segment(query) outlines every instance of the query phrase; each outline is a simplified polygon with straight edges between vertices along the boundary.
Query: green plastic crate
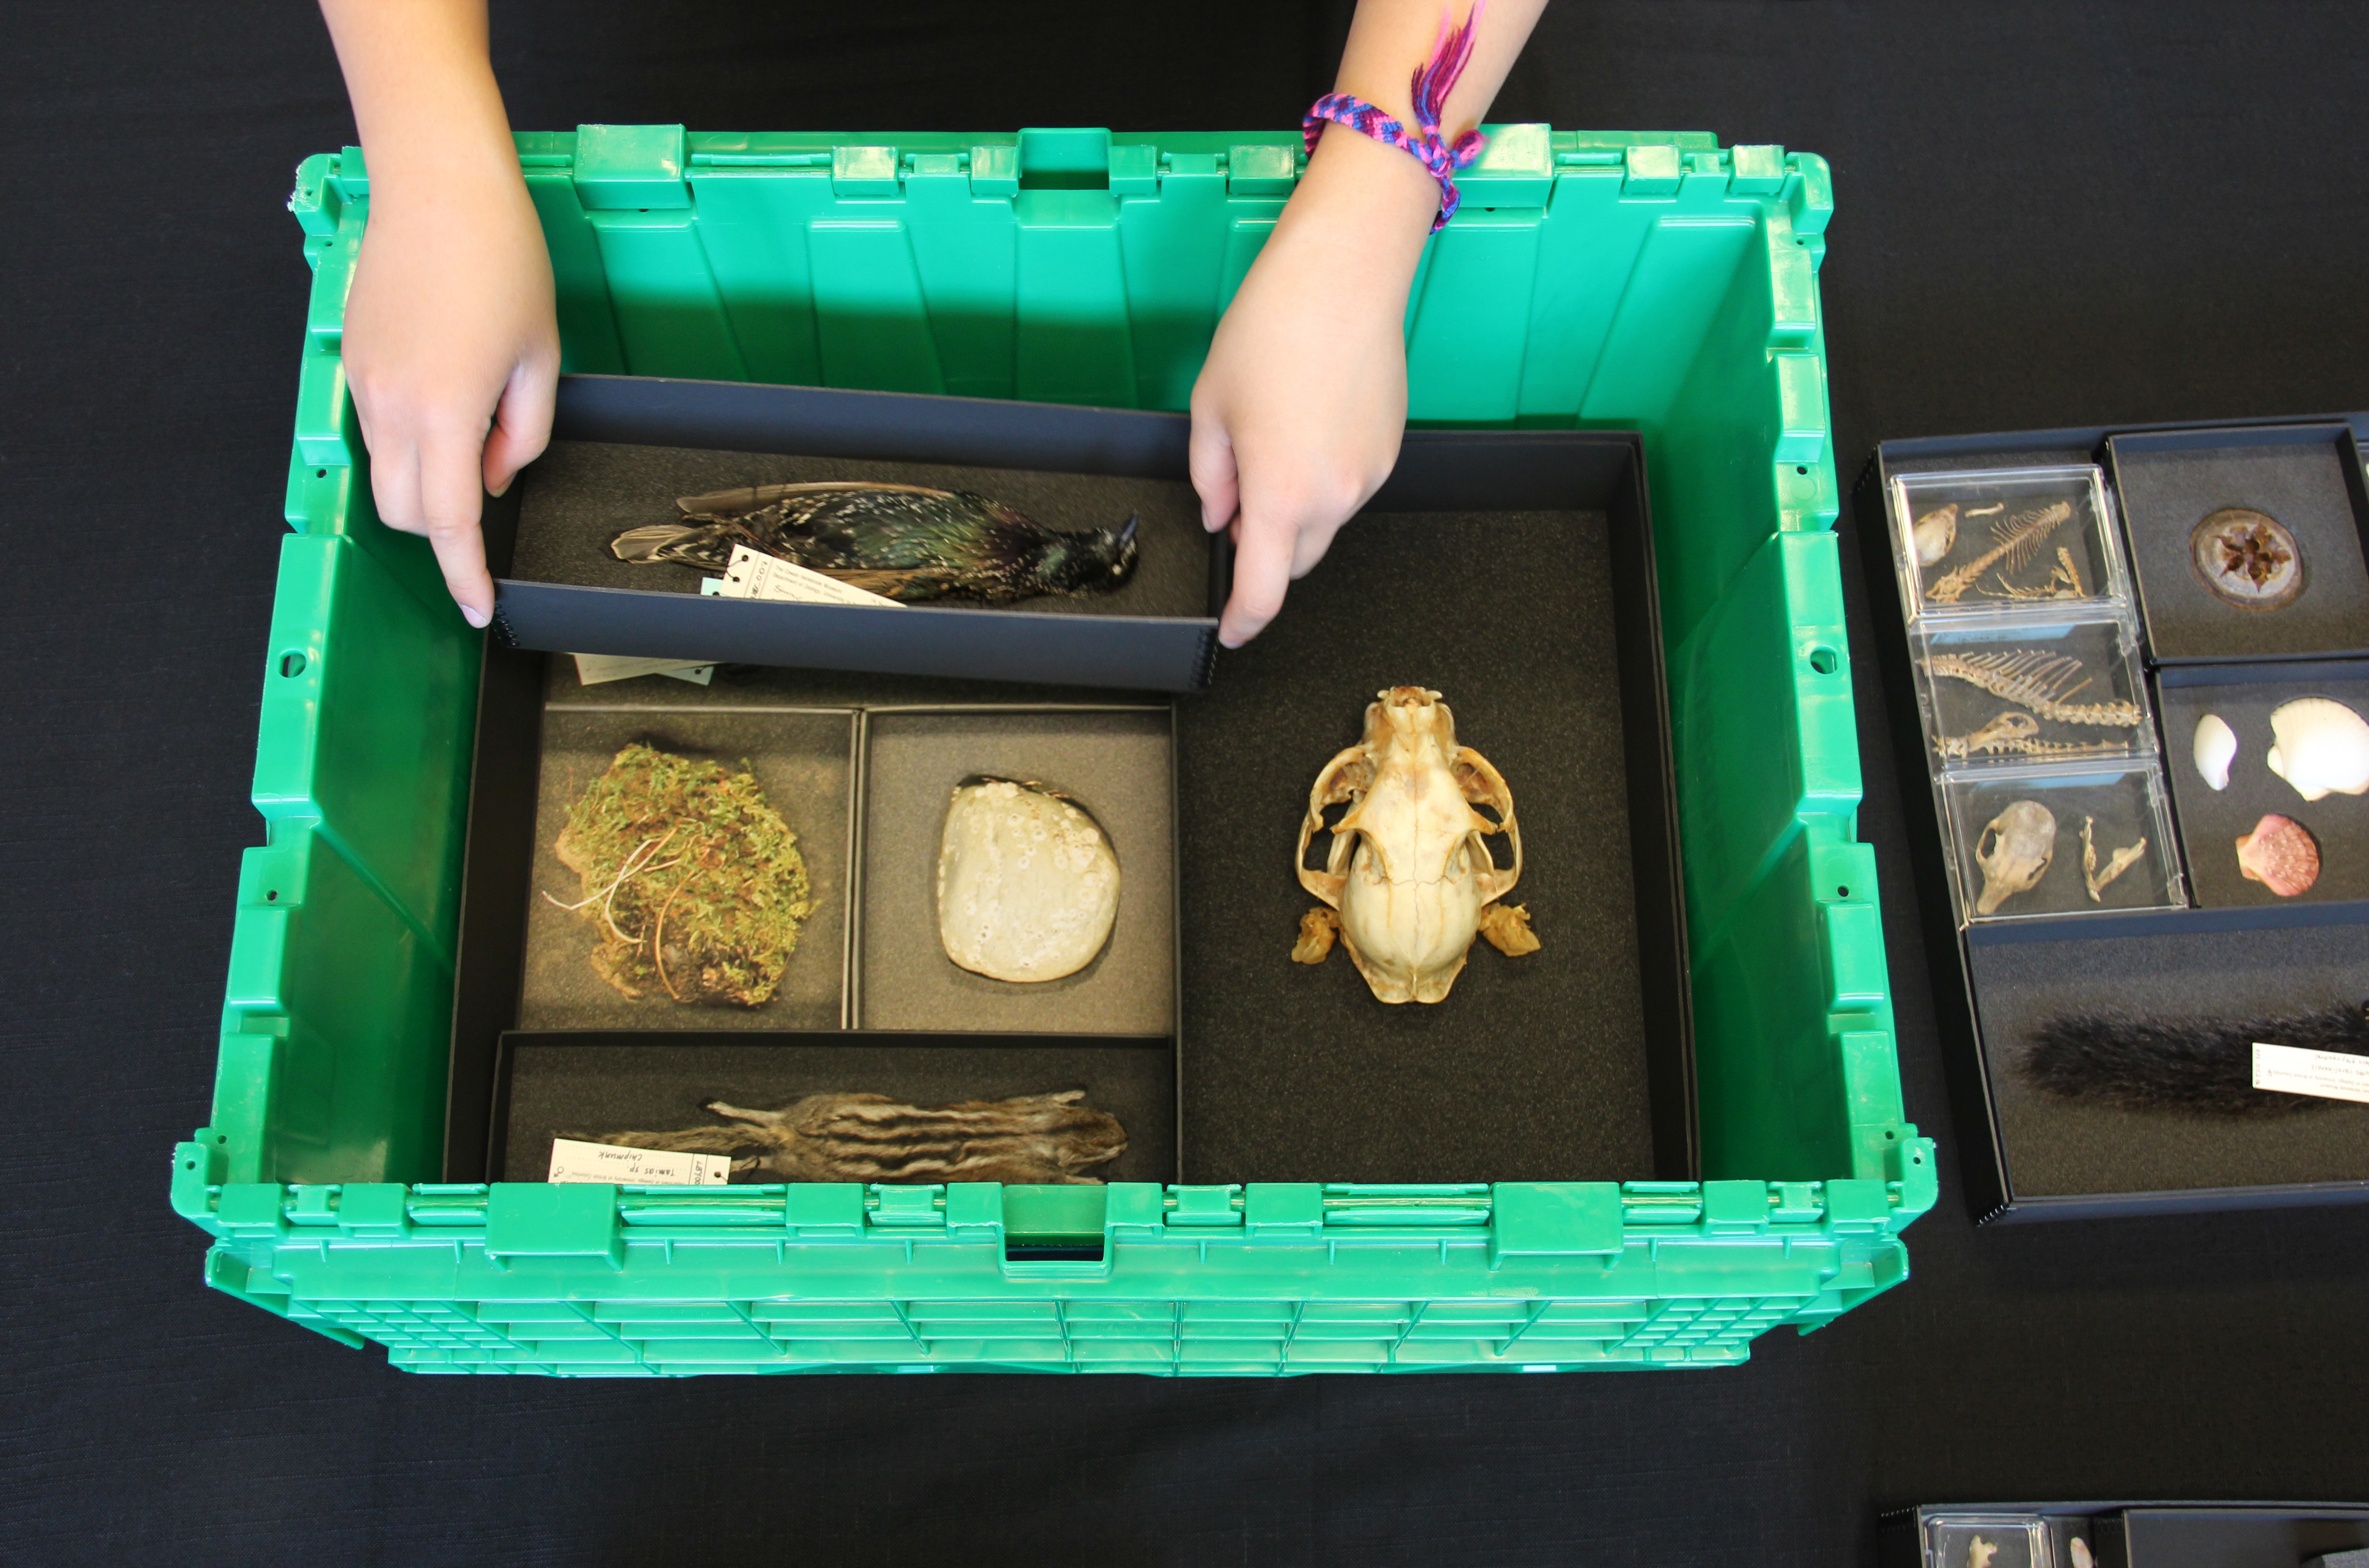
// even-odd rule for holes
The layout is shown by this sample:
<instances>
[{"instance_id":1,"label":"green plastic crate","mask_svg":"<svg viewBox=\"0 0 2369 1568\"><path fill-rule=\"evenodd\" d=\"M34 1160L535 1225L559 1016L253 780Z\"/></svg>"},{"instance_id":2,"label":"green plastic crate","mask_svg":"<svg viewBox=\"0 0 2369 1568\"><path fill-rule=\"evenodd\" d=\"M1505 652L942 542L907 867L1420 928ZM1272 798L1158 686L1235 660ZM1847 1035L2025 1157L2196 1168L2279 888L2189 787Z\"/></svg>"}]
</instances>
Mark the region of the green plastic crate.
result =
<instances>
[{"instance_id":1,"label":"green plastic crate","mask_svg":"<svg viewBox=\"0 0 2369 1568\"><path fill-rule=\"evenodd\" d=\"M1465 208L1429 248L1408 316L1413 418L1444 425L1637 428L1646 439L1663 578L1698 1033L1702 1183L1047 1187L818 1185L692 1190L436 1183L478 639L451 610L425 545L377 522L338 352L342 310L369 199L358 151L308 159L292 200L315 272L253 796L269 832L243 865L212 1121L175 1152L173 1205L208 1234L207 1283L414 1370L617 1375L978 1368L1184 1374L1542 1369L1732 1364L1770 1326L1816 1327L1907 1274L1900 1231L1934 1201L1933 1147L1903 1120L1871 852L1854 839L1860 784L1832 522L1837 509L1815 275L1831 196L1820 158L1692 134L1595 134L1507 124L1464 181ZM613 125L517 138L555 260L566 368L1182 409L1213 327L1300 169L1292 134L746 135Z\"/></svg>"}]
</instances>

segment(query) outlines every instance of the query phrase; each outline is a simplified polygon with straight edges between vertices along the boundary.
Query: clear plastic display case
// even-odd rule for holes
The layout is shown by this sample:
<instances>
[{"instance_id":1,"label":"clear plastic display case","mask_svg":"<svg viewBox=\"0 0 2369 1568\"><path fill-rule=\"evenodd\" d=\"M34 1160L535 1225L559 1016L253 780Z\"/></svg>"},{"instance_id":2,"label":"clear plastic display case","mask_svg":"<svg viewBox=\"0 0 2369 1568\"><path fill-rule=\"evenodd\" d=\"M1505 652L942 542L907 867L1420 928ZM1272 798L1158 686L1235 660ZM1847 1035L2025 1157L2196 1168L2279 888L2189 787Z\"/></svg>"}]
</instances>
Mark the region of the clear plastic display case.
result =
<instances>
[{"instance_id":1,"label":"clear plastic display case","mask_svg":"<svg viewBox=\"0 0 2369 1568\"><path fill-rule=\"evenodd\" d=\"M2033 467L1929 471L1894 475L1889 491L1892 538L1905 621L1910 624L2015 614L2034 610L2049 614L2129 605L2129 578L2100 467L2089 464Z\"/></svg>"},{"instance_id":2,"label":"clear plastic display case","mask_svg":"<svg viewBox=\"0 0 2369 1568\"><path fill-rule=\"evenodd\" d=\"M1993 768L1947 775L1941 785L1951 842L1950 868L1958 909L1965 921L2010 921L2043 916L2187 907L2186 888L2171 827L2168 793L2158 765L2147 761L2112 765L2058 763L2025 768Z\"/></svg>"}]
</instances>

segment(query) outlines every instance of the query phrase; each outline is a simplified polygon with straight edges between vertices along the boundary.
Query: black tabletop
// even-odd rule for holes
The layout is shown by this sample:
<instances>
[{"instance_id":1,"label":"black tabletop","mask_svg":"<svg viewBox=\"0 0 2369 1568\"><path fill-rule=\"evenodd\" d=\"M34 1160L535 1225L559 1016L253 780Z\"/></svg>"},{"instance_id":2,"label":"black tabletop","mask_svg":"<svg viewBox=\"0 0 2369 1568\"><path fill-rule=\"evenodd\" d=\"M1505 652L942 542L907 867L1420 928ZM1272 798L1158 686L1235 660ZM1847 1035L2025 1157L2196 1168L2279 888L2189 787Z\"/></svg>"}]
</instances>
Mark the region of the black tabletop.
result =
<instances>
[{"instance_id":1,"label":"black tabletop","mask_svg":"<svg viewBox=\"0 0 2369 1568\"><path fill-rule=\"evenodd\" d=\"M200 1287L201 1238L165 1207L169 1147L206 1118L238 853L263 838L247 793L307 276L282 201L298 158L353 138L320 25L282 0L98 6L19 0L0 28L0 629L7 649L0 818L0 1117L2 1542L29 1562L910 1562L1832 1563L1867 1560L1879 1505L2003 1496L2363 1496L2369 1210L2263 1213L1973 1231L1943 1143L1943 1203L1907 1233L1916 1277L1809 1339L1770 1334L1740 1370L1595 1377L1321 1377L1273 1382L973 1377L714 1379L670 1385L411 1378ZM1569 126L1697 128L1825 154L1837 199L1824 282L1837 454L1846 486L1878 439L1959 431L2313 412L2369 406L2368 29L2345 4L1562 2L1511 79L1495 116ZM519 126L679 120L715 129L1281 126L1329 85L1346 4L799 6L542 1L497 6L497 61ZM1869 795L1860 828L1878 852L1908 1112L1937 1135L1948 1124L1854 548L1844 549Z\"/></svg>"}]
</instances>

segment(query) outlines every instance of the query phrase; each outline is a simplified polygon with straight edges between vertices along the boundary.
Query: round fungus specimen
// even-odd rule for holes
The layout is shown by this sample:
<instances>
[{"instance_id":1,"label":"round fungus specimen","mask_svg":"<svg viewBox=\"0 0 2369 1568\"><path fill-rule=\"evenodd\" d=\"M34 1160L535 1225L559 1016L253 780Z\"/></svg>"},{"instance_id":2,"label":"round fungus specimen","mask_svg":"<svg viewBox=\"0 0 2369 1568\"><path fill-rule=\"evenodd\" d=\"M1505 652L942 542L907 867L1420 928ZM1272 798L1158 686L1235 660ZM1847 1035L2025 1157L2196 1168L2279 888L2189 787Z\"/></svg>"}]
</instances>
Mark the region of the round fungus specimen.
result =
<instances>
[{"instance_id":1,"label":"round fungus specimen","mask_svg":"<svg viewBox=\"0 0 2369 1568\"><path fill-rule=\"evenodd\" d=\"M1043 982L1071 975L1090 964L1109 939L1118 902L1120 884L1118 863L1098 823L1069 799L1036 784L983 777L967 781L955 791L944 822L937 876L940 940L949 959L963 968L1007 982Z\"/></svg>"}]
</instances>

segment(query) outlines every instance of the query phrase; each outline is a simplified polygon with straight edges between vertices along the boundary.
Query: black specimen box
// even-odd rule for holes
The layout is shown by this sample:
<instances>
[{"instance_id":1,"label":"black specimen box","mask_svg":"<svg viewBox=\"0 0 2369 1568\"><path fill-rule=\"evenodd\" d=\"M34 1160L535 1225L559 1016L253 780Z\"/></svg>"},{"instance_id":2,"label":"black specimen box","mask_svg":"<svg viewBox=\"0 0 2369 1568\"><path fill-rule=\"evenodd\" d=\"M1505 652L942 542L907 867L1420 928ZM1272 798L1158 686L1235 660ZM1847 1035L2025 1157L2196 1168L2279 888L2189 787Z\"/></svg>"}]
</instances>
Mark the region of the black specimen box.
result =
<instances>
[{"instance_id":1,"label":"black specimen box","mask_svg":"<svg viewBox=\"0 0 2369 1568\"><path fill-rule=\"evenodd\" d=\"M1058 683L1093 670L1098 685L1186 692L1206 685L1230 573L1230 545L1203 529L1198 503L1184 472L1187 426L1182 416L1001 403L988 400L627 377L563 377L549 452L523 474L503 515L516 535L498 584L497 629L509 643L533 649ZM983 494L1064 532L1134 522L1139 558L1129 581L1110 593L1040 596L993 608L956 599L889 608L735 600L702 594L703 572L685 565L624 563L609 546L622 530L678 520L676 498L758 484L871 480Z\"/></svg>"},{"instance_id":2,"label":"black specimen box","mask_svg":"<svg viewBox=\"0 0 2369 1568\"><path fill-rule=\"evenodd\" d=\"M2218 1025L2274 1022L2369 1000L2369 797L2331 794L2309 803L2268 766L2272 712L2297 696L2329 697L2369 715L2369 661L2352 657L2351 605L2369 591L2362 574L2360 452L2349 422L2315 420L2232 426L2076 429L1894 441L1880 446L1858 488L1854 518L1860 531L1968 1201L1978 1220L2066 1218L2369 1200L2369 1105L2330 1101L2283 1116L2239 1116L2114 1106L2047 1095L2030 1083L2020 1065L2037 1027L2084 1012ZM1933 634L1907 626L1895 584L1894 495L1917 491L1914 477L2095 464L2105 471L2136 592L2129 607L2149 761L1955 764L1939 791L1928 674ZM2187 561L2196 523L2226 506L2254 508L2293 530L2313 574L2304 593L2280 611L2237 610L2211 595ZM1973 838L2014 796L2050 804L2060 825L2054 861L2033 889L2007 902L2008 920L1975 915ZM2308 891L2283 898L2240 874L2236 843L2268 813L2301 821L2318 841L2323 867ZM2094 813L2100 847L2149 836L2141 863L2092 903L2083 891L2078 830ZM2228 723L2239 741L2226 789L2212 789L2193 761L2196 727L2208 712ZM2040 630L2020 637L2056 652ZM2317 603L2316 618L2283 619Z\"/></svg>"},{"instance_id":3,"label":"black specimen box","mask_svg":"<svg viewBox=\"0 0 2369 1568\"><path fill-rule=\"evenodd\" d=\"M1624 432L1412 432L1394 478L1256 643L1220 658L1207 692L1172 697L1130 656L1067 649L1046 684L726 661L704 688L658 675L584 686L571 659L492 644L482 683L463 902L445 1175L454 1181L542 1179L554 1138L718 1126L709 1101L770 1110L813 1093L871 1092L921 1104L1076 1089L1127 1127L1127 1152L1096 1173L1112 1180L1409 1182L1687 1178L1697 1173L1691 1030L1662 648L1641 443ZM1518 806L1527 858L1519 888L1543 950L1514 960L1480 943L1444 1003L1379 1002L1340 951L1318 967L1289 959L1307 896L1291 863L1310 786L1385 686L1431 686L1454 711L1458 738L1504 772ZM801 841L816 903L777 996L756 1010L624 998L593 970L591 921L559 907L584 895L551 847L568 806L632 740L750 770ZM949 793L973 773L1032 779L1070 794L1102 822L1121 866L1120 907L1109 944L1077 976L1035 987L995 982L954 967L938 944L933 871ZM1184 484L1183 440L1113 447L1097 412L1000 408L1011 461L1056 489L1116 475L1141 487ZM817 452L846 435L825 416L859 402L867 420L938 399L802 393L768 405L777 419L668 429L648 442L688 452ZM924 464L987 465L978 447L917 445L873 464L894 477ZM683 593L583 589L631 623L647 599L714 608ZM589 649L648 653L628 629ZM1100 621L1018 611L998 624ZM854 611L881 624L919 612Z\"/></svg>"},{"instance_id":4,"label":"black specimen box","mask_svg":"<svg viewBox=\"0 0 2369 1568\"><path fill-rule=\"evenodd\" d=\"M1928 1505L1886 1511L1878 1518L1877 1562L1884 1568L1956 1568L1985 1560L1992 1568L2074 1568L2085 1559L2101 1568L2306 1568L2352 1561L2348 1555L2369 1550L2369 1508L2352 1504L2084 1501L2080 1502Z\"/></svg>"}]
</instances>

